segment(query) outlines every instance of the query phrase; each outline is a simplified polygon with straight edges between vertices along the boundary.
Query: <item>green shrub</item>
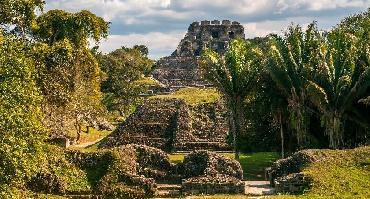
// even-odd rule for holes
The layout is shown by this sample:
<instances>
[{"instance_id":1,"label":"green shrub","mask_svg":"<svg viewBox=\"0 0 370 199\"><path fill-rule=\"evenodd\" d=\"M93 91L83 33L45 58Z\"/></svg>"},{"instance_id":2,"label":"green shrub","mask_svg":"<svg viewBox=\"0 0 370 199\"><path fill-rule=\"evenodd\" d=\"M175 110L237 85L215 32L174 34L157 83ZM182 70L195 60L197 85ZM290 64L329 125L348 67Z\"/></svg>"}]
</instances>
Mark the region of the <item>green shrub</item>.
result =
<instances>
[{"instance_id":1,"label":"green shrub","mask_svg":"<svg viewBox=\"0 0 370 199\"><path fill-rule=\"evenodd\" d=\"M31 179L28 184L29 188L32 190L36 192L46 193L63 194L65 193L65 182L62 181L57 175L47 172L40 172L31 178Z\"/></svg>"},{"instance_id":2,"label":"green shrub","mask_svg":"<svg viewBox=\"0 0 370 199\"><path fill-rule=\"evenodd\" d=\"M43 141L46 135L41 123L42 115L40 106L41 98L37 89L34 78L35 74L35 66L33 61L29 56L29 50L25 44L5 34L0 29L0 144L0 185L3 189L0 193L0 198L11 198L12 196L4 190L7 187L22 187L27 179L29 179L44 162L46 157L42 154L43 146Z\"/></svg>"}]
</instances>

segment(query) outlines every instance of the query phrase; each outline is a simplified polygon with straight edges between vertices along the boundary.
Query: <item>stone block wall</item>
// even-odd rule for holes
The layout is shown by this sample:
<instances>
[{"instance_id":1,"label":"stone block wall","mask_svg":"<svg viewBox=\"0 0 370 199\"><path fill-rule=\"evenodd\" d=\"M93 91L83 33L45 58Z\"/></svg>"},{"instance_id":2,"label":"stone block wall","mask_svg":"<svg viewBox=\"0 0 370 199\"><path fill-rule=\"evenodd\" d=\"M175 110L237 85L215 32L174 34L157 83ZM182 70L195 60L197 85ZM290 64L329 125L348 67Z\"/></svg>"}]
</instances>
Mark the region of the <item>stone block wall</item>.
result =
<instances>
[{"instance_id":1,"label":"stone block wall","mask_svg":"<svg viewBox=\"0 0 370 199\"><path fill-rule=\"evenodd\" d=\"M274 183L276 192L281 193L301 193L311 185L312 179L308 176L302 173L295 173L285 176L276 178Z\"/></svg>"},{"instance_id":2,"label":"stone block wall","mask_svg":"<svg viewBox=\"0 0 370 199\"><path fill-rule=\"evenodd\" d=\"M240 180L236 178L224 175L219 175L215 177L205 176L204 176L187 179L185 179L182 183L182 191L184 195L189 195L208 194L212 195L213 194L238 194L243 193L244 195L245 189L245 183Z\"/></svg>"},{"instance_id":3,"label":"stone block wall","mask_svg":"<svg viewBox=\"0 0 370 199\"><path fill-rule=\"evenodd\" d=\"M165 57L156 62L159 67L152 72L152 76L163 84L169 87L174 88L179 88L188 86L197 87L210 86L202 77L201 72L198 65L197 58L195 57Z\"/></svg>"},{"instance_id":4,"label":"stone block wall","mask_svg":"<svg viewBox=\"0 0 370 199\"><path fill-rule=\"evenodd\" d=\"M241 166L239 162L233 159L225 157L222 155L212 152L201 150L199 151L195 151L186 156L182 164L184 170L182 170L184 178L182 182L182 190L184 195L205 194L210 194L227 193L231 194L244 193L245 189L245 185L243 181L243 171Z\"/></svg>"},{"instance_id":5,"label":"stone block wall","mask_svg":"<svg viewBox=\"0 0 370 199\"><path fill-rule=\"evenodd\" d=\"M274 162L272 166L266 169L266 177L270 182L271 186L275 187L276 192L295 193L301 193L304 189L309 188L311 182L311 178L309 176L302 172L303 168L307 165L316 162L325 157L325 151L323 150L307 149L309 150L305 150L299 151L284 159L281 159L275 162Z\"/></svg>"},{"instance_id":6,"label":"stone block wall","mask_svg":"<svg viewBox=\"0 0 370 199\"><path fill-rule=\"evenodd\" d=\"M160 59L157 63L157 68L152 73L153 77L163 84L171 88L175 88L189 86L198 86L202 87L207 86L211 86L202 77L198 63L198 59L204 49L210 48L221 54L225 53L231 40L237 38L245 38L243 26L239 23L234 21L224 20L221 22L217 20L210 21L194 22L190 25L186 34L179 44L177 48L170 56Z\"/></svg>"},{"instance_id":7,"label":"stone block wall","mask_svg":"<svg viewBox=\"0 0 370 199\"><path fill-rule=\"evenodd\" d=\"M186 34L184 38L180 42L177 48L173 53L172 56L181 57L193 57L200 56L202 52L205 48L211 48L219 53L224 53L228 46L228 44L232 39L239 38L245 39L244 28L239 22L232 22L228 20L223 20L221 24L217 19L213 21L201 21L201 23L195 22L190 25Z\"/></svg>"},{"instance_id":8,"label":"stone block wall","mask_svg":"<svg viewBox=\"0 0 370 199\"><path fill-rule=\"evenodd\" d=\"M181 151L205 149L214 150L230 150L230 146L227 144L226 139L229 129L228 121L227 112L225 108L220 101L215 103L206 104L202 104L195 106L187 106L188 110L180 112L179 117L178 130L176 133L174 144L174 148Z\"/></svg>"},{"instance_id":9,"label":"stone block wall","mask_svg":"<svg viewBox=\"0 0 370 199\"><path fill-rule=\"evenodd\" d=\"M134 143L137 144L143 144L159 148L164 150L187 151L197 149L222 150L231 150L230 146L226 143L226 137L228 133L228 126L227 113L221 102L191 106L187 105L184 101L175 99L149 99L141 106L137 110L109 136L105 146L110 147Z\"/></svg>"}]
</instances>

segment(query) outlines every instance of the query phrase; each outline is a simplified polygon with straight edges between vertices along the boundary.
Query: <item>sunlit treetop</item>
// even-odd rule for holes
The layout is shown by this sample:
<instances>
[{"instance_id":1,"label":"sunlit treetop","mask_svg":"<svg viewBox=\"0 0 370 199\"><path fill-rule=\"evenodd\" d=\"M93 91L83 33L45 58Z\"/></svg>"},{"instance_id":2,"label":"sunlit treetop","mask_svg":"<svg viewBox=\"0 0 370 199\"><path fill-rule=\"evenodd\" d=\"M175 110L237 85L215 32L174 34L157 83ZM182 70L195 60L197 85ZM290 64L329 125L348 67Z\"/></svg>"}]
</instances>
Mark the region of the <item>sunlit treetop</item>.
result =
<instances>
[{"instance_id":1,"label":"sunlit treetop","mask_svg":"<svg viewBox=\"0 0 370 199\"><path fill-rule=\"evenodd\" d=\"M36 19L37 24L34 28L33 33L35 38L50 45L62 40L67 39L77 46L87 46L89 39L93 39L96 43L102 38L107 37L108 33L109 23L104 21L104 19L95 15L89 11L85 10L75 13L71 13L61 10L51 10Z\"/></svg>"},{"instance_id":2,"label":"sunlit treetop","mask_svg":"<svg viewBox=\"0 0 370 199\"><path fill-rule=\"evenodd\" d=\"M29 31L30 27L34 25L34 21L37 16L35 11L37 10L42 11L45 3L44 0L0 0L0 25L5 28L14 32L20 33L24 35L25 33Z\"/></svg>"}]
</instances>

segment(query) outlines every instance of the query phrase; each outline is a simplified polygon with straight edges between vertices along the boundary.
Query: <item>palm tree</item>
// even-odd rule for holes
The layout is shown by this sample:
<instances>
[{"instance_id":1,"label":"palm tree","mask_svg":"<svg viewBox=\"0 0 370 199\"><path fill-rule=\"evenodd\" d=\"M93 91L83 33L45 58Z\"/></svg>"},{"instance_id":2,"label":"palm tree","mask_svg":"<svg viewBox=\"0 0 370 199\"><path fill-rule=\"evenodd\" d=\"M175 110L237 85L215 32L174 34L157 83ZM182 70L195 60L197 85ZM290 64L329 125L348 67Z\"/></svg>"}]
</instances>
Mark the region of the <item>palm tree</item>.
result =
<instances>
[{"instance_id":1,"label":"palm tree","mask_svg":"<svg viewBox=\"0 0 370 199\"><path fill-rule=\"evenodd\" d=\"M309 116L314 111L309 108L306 87L311 71L309 65L313 64L316 51L320 42L320 37L315 31L315 25L314 23L309 26L306 32L302 31L301 27L297 26L290 26L284 37L280 37L276 36L271 39L271 48L270 46L268 69L273 80L288 103L287 107L289 123L292 129L295 133L299 144L306 142L309 120ZM278 121L282 122L280 119L282 112L278 110L277 112ZM283 136L282 127L281 127L281 133Z\"/></svg>"},{"instance_id":2,"label":"palm tree","mask_svg":"<svg viewBox=\"0 0 370 199\"><path fill-rule=\"evenodd\" d=\"M319 110L321 114L321 121L329 138L330 147L337 148L342 144L345 122L349 120L365 128L369 127L366 121L354 106L357 102L364 102L367 100L360 100L368 95L368 90L370 87L370 60L369 29L370 19L368 13L366 20L368 25L361 24L361 17L356 16L358 26L355 33L351 31L354 25L353 23L346 26L345 23L353 20L348 19L344 20L339 26L328 34L328 41L322 45L319 55L322 61L315 70L315 74L309 84L308 88L311 94L310 98L313 103ZM368 29L365 31L360 31L364 29Z\"/></svg>"},{"instance_id":3,"label":"palm tree","mask_svg":"<svg viewBox=\"0 0 370 199\"><path fill-rule=\"evenodd\" d=\"M363 42L362 39L339 28L325 35L320 33L317 29L316 24L312 23L308 28L306 32L302 32L300 27L290 27L284 38L277 38L273 39L271 47L271 60L268 68L273 79L287 98L289 115L292 127L297 132L297 136L299 143L307 132L308 122L308 114L312 113L320 115L321 125L325 128L325 132L329 139L329 143L330 147L336 148L341 145L343 134L345 121L349 119L366 128L367 124L353 106L360 99L365 96L370 84L370 73L369 60L370 50L368 42ZM363 38L368 41L368 37Z\"/></svg>"},{"instance_id":4,"label":"palm tree","mask_svg":"<svg viewBox=\"0 0 370 199\"><path fill-rule=\"evenodd\" d=\"M200 63L204 73L204 77L212 83L223 95L226 101L226 104L230 112L231 130L233 138L233 143L235 154L235 158L239 160L239 151L238 142L239 136L244 129L244 120L243 107L245 99L257 83L259 71L264 62L261 50L249 42L239 39L237 39L232 41L227 52L222 56L211 50L207 49L204 53Z\"/></svg>"}]
</instances>

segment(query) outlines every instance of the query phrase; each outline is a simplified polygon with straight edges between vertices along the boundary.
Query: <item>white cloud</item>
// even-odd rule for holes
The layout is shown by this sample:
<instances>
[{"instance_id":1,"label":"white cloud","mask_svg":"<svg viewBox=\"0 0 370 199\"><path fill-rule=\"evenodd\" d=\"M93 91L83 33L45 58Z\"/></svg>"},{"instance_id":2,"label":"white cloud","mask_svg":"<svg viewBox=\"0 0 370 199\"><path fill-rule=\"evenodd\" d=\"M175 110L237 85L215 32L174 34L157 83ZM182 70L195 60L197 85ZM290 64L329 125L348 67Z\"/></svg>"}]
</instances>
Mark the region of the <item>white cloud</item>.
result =
<instances>
[{"instance_id":1,"label":"white cloud","mask_svg":"<svg viewBox=\"0 0 370 199\"><path fill-rule=\"evenodd\" d=\"M150 57L156 59L165 56L169 55L169 51L175 50L178 44L182 38L185 34L185 32L170 32L166 33L156 32L152 32L145 34L139 34L117 35L109 35L107 39L102 41L100 44L100 48L103 52L107 53L111 51L119 48L123 46L131 47L137 44L141 44L146 45L149 49L150 53Z\"/></svg>"},{"instance_id":2,"label":"white cloud","mask_svg":"<svg viewBox=\"0 0 370 199\"><path fill-rule=\"evenodd\" d=\"M370 1L368 0L298 0L300 1L294 0L278 0L277 4L278 8L278 10L280 13L284 11L298 9L305 9L315 11L325 10L329 10L339 8L344 8L355 7L359 8L361 7L365 8L369 6L370 6Z\"/></svg>"},{"instance_id":3,"label":"white cloud","mask_svg":"<svg viewBox=\"0 0 370 199\"><path fill-rule=\"evenodd\" d=\"M267 23L247 23L242 25L246 28L245 29L246 38L262 37L267 35L271 33L275 33L276 35L279 31L278 32L277 28L271 27L267 25L265 24Z\"/></svg>"},{"instance_id":4,"label":"white cloud","mask_svg":"<svg viewBox=\"0 0 370 199\"><path fill-rule=\"evenodd\" d=\"M183 36L188 24L197 20L229 19L238 21L245 25L246 32L245 33L248 38L256 36L262 36L272 33L278 33L285 29L291 22L297 23L303 25L311 22L317 20L320 28L327 29L339 22L341 18L370 7L370 0L236 0L136 0L46 0L46 11L52 9L62 9L73 12L85 9L89 10L108 21L112 21L111 28L111 34L107 40L102 43L102 48L106 53L123 45L127 46L131 46L135 44L144 44L148 46L150 51L150 56L156 58L170 54Z\"/></svg>"}]
</instances>

